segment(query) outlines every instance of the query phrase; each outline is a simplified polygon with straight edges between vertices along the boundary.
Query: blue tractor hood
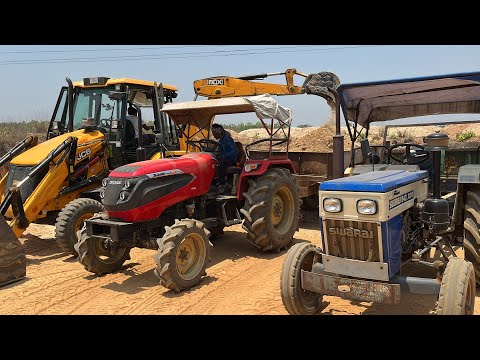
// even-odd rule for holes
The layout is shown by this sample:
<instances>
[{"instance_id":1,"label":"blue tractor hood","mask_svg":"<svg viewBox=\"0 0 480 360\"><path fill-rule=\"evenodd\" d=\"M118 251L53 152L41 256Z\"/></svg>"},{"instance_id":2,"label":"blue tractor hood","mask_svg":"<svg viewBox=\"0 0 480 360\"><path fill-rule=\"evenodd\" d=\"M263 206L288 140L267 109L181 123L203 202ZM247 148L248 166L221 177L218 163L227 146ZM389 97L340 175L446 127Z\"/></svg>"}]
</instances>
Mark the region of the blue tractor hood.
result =
<instances>
[{"instance_id":1,"label":"blue tractor hood","mask_svg":"<svg viewBox=\"0 0 480 360\"><path fill-rule=\"evenodd\" d=\"M371 192L384 193L392 190L423 179L428 178L428 171L417 171L413 172L404 170L387 170L385 171L374 171L358 175L326 181L320 184L320 190L362 192Z\"/></svg>"}]
</instances>

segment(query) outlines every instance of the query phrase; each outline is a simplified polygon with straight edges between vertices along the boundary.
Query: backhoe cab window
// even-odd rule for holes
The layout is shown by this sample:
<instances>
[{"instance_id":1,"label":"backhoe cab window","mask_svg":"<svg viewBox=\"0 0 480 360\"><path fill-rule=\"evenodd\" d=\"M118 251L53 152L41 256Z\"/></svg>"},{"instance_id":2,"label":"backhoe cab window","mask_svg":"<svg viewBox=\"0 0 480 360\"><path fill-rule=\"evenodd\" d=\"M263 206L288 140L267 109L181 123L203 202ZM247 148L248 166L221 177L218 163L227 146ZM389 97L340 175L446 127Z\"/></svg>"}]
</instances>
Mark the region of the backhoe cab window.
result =
<instances>
[{"instance_id":1,"label":"backhoe cab window","mask_svg":"<svg viewBox=\"0 0 480 360\"><path fill-rule=\"evenodd\" d=\"M109 92L115 90L114 87L103 87L101 88L92 88L87 89L81 88L77 93L76 104L74 110L74 119L73 126L75 130L82 128L82 119L87 118L93 118L97 126L109 130L110 126L110 122L113 114L113 119L119 119L121 112L121 100L113 100L109 98Z\"/></svg>"}]
</instances>

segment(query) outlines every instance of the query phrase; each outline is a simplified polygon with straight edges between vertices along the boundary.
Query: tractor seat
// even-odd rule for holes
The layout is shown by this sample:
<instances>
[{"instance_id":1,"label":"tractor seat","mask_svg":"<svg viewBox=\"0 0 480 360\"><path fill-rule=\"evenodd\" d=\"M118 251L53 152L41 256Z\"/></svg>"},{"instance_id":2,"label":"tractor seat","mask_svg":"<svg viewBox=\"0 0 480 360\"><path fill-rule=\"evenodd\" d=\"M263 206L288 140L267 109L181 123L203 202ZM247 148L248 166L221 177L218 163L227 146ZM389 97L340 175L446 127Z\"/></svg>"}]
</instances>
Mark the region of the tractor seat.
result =
<instances>
[{"instance_id":1,"label":"tractor seat","mask_svg":"<svg viewBox=\"0 0 480 360\"><path fill-rule=\"evenodd\" d=\"M226 168L225 173L226 175L233 174L240 174L243 168L244 164L246 160L246 155L241 142L235 142L238 151L237 156L237 162L236 166L230 166Z\"/></svg>"}]
</instances>

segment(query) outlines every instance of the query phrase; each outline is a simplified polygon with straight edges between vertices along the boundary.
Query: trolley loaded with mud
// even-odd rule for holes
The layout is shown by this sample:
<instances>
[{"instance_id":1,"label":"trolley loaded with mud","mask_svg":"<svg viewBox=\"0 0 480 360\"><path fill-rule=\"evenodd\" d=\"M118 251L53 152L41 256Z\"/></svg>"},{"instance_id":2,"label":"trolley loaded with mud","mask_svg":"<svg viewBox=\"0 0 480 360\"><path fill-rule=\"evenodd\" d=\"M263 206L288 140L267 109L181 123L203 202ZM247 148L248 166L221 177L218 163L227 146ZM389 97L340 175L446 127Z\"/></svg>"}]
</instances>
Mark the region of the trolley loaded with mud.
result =
<instances>
[{"instance_id":1,"label":"trolley loaded with mud","mask_svg":"<svg viewBox=\"0 0 480 360\"><path fill-rule=\"evenodd\" d=\"M447 134L435 133L425 137L425 144L404 143L388 147L388 159L396 159L402 165L379 164L380 157L374 155L366 136L362 142L362 154L367 164L356 166L354 157L347 172L352 176L321 182L319 195L322 248L309 243L296 244L289 251L282 268L280 283L283 304L290 314L313 314L322 310L322 295L331 295L354 300L395 304L401 302L401 291L438 295L436 314L474 314L476 283L480 283L480 164L462 165L458 171L456 191L450 191L441 185L440 173L442 152L448 149L449 141ZM348 129L353 144L365 129L367 137L370 123L425 115L444 114L479 113L480 105L480 72L357 84L341 85L337 90L346 122L354 125ZM406 264L432 268L437 275L432 278L406 276L402 271ZM464 258L456 257L462 246L464 250ZM399 157L398 148L405 148L404 154ZM430 257L434 248L437 256Z\"/></svg>"},{"instance_id":2,"label":"trolley loaded with mud","mask_svg":"<svg viewBox=\"0 0 480 360\"><path fill-rule=\"evenodd\" d=\"M249 241L261 251L281 250L289 246L298 227L300 203L297 186L292 175L293 167L288 157L288 141L290 133L291 112L266 95L251 97L241 97L167 104L162 109L181 130L186 125L196 125L200 131L182 132L190 149L202 150L176 158L153 160L134 163L117 168L103 182L103 204L106 210L93 216L79 233L79 240L75 247L79 255L78 260L88 271L98 274L108 273L121 269L123 264L129 257L130 249L134 247L158 249L154 257L156 268L155 272L163 286L178 291L192 287L205 275L212 245L210 241L223 233L224 227L243 223ZM216 185L217 175L217 157L221 151L221 144L205 135L217 114L256 112L269 136L264 139L271 147L283 145L287 147L284 158L248 159L248 153L240 143L236 144L239 151L236 166L226 168L226 187L220 194Z\"/></svg>"}]
</instances>

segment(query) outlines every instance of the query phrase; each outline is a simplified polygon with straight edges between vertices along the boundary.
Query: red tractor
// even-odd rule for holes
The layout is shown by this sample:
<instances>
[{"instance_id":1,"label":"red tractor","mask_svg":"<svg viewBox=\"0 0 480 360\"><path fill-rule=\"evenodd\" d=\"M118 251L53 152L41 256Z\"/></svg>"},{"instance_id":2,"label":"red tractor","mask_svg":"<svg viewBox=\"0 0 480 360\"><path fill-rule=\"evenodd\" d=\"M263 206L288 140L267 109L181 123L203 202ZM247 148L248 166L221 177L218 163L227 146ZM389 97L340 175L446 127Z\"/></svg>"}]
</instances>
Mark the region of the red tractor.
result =
<instances>
[{"instance_id":1,"label":"red tractor","mask_svg":"<svg viewBox=\"0 0 480 360\"><path fill-rule=\"evenodd\" d=\"M124 262L129 259L130 248L136 247L159 250L154 256L156 264L155 273L163 286L176 291L187 289L199 283L210 259L211 244L209 240L223 233L224 227L242 223L249 241L261 251L279 250L289 246L298 227L300 202L298 194L298 187L292 175L294 168L288 157L288 142L290 134L291 112L280 105L268 95L253 96L188 102L164 105L162 111L168 114L187 140L187 149L197 147L203 151L188 153L182 157L137 162L120 167L111 172L109 178L103 180L103 204L106 210L93 216L78 233L79 239L75 247L78 254L78 260L88 271L98 274L108 273L121 269ZM217 158L222 146L208 136L215 115L256 112L269 136L246 146L236 142L239 153L237 165L226 169L227 185L223 193L219 193L215 185L218 169ZM270 150L268 159L248 160L248 148L262 142L268 142ZM286 145L286 152L273 156L271 146ZM187 125L196 125L200 130L196 132L186 132Z\"/></svg>"}]
</instances>

